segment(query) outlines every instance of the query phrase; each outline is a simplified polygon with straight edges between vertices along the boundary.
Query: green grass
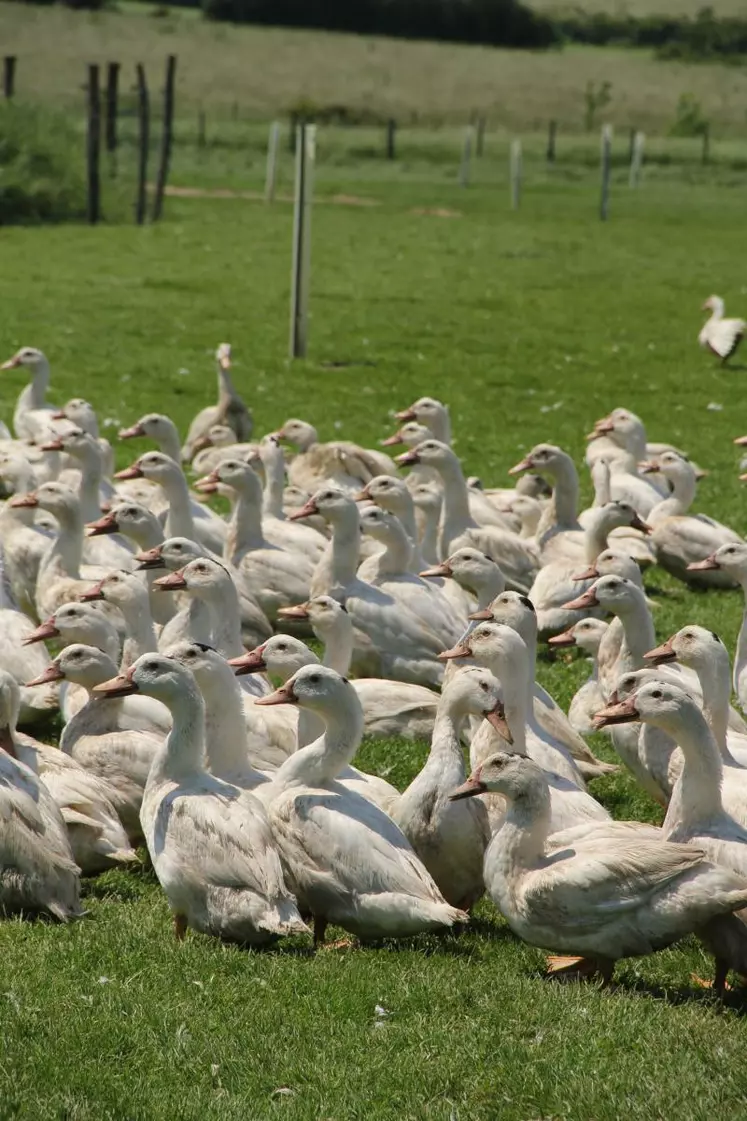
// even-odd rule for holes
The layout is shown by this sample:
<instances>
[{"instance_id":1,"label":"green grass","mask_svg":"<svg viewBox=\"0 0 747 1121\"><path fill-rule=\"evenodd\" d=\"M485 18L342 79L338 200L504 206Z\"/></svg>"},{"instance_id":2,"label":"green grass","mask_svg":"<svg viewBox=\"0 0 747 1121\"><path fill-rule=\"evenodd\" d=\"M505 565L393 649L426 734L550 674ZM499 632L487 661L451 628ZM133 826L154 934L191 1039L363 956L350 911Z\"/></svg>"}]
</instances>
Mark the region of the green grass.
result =
<instances>
[{"instance_id":1,"label":"green grass","mask_svg":"<svg viewBox=\"0 0 747 1121\"><path fill-rule=\"evenodd\" d=\"M286 362L291 209L227 199L169 199L166 222L158 227L4 229L0 340L9 355L21 344L41 345L52 361L52 400L83 394L95 404L107 432L155 407L167 410L181 426L214 395L212 350L223 338L233 342L238 383L263 433L293 414L309 418L326 438L341 434L370 443L392 430L390 411L427 392L448 400L464 465L488 484L507 480L506 471L536 440L553 439L581 461L585 434L596 417L623 403L645 417L652 439L673 439L710 471L697 496L699 506L743 531L746 521L732 438L747 430L741 367L721 371L696 345L700 302L714 289L740 314L747 295L738 239L744 213L744 181L737 172L649 179L637 194L615 182L610 223L596 221L597 184L590 172L535 177L518 214L510 214L497 166L479 171L475 188L463 192L438 164L389 169L363 160L355 176L346 165L321 164L318 189L376 197L378 207L319 206L314 213L311 348L308 362ZM541 978L542 954L515 941L487 901L465 935L312 957L303 940L269 953L246 953L195 935L175 946L165 903L150 873L101 876L86 888L90 918L72 927L0 924L0 1118L46 1121L217 1119L501 1121L743 1118L747 1029L739 995L718 1011L690 983L691 970L708 973L709 963L693 943L617 968L618 990L551 986ZM656 630L661 640L688 620L706 624L733 644L742 610L738 594L691 594L655 570L647 579L657 601ZM389 741L363 745L359 761L403 786L419 766L424 749ZM657 818L651 805L623 775L595 782L593 791L621 817ZM540 678L564 704L586 672L581 661L543 658ZM0 378L0 415L8 417L20 384L18 374ZM453 220L411 212L423 206L460 212ZM117 452L122 466L137 452L129 445Z\"/></svg>"},{"instance_id":2,"label":"green grass","mask_svg":"<svg viewBox=\"0 0 747 1121\"><path fill-rule=\"evenodd\" d=\"M430 124L464 123L475 110L488 113L492 127L524 132L538 129L554 116L566 132L583 129L586 83L612 82L612 100L604 116L619 128L638 127L649 133L666 134L674 121L677 101L686 92L699 99L715 135L741 136L744 132L747 76L743 67L656 61L652 51L571 47L542 53L292 30L207 23L189 11L173 9L169 18L153 19L145 5L128 5L124 11L89 13L0 1L0 36L4 52L18 55L17 88L19 97L50 102L82 117L88 63L116 60L122 63L121 88L131 106L136 62L144 63L154 105L160 99L166 55L177 53L177 112L194 121L200 105L212 117L229 114L235 105L242 120L271 117L305 101L319 107L340 106L352 111L397 117L402 125L417 119ZM638 0L656 11L692 0Z\"/></svg>"}]
</instances>

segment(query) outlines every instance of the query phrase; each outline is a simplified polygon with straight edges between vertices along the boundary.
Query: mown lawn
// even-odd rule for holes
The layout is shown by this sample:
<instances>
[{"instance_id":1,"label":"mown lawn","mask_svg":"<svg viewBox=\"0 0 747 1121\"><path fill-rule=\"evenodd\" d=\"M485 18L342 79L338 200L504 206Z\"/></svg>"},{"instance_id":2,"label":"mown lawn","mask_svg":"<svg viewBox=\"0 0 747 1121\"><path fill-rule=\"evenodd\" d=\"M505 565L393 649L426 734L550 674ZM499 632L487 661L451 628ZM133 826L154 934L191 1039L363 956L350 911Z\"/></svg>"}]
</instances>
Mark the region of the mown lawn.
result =
<instances>
[{"instance_id":1,"label":"mown lawn","mask_svg":"<svg viewBox=\"0 0 747 1121\"><path fill-rule=\"evenodd\" d=\"M635 195L618 188L609 225L595 221L596 182L546 182L528 193L517 216L492 185L461 191L446 180L388 182L361 177L354 191L377 197L377 207L319 206L314 213L311 360L287 364L290 209L226 199L169 199L167 221L158 228L106 227L3 230L0 348L10 354L21 344L40 345L51 357L53 400L84 394L96 405L107 432L157 407L181 424L214 396L212 350L224 338L233 343L239 383L262 433L294 414L318 424L321 433L372 442L391 431L390 411L427 392L449 401L460 454L468 471L501 485L508 469L536 440L553 439L582 460L585 433L599 415L623 403L646 418L652 438L671 438L710 471L699 492L700 507L744 531L747 524L732 437L747 431L741 366L721 371L696 347L700 302L715 289L738 314L747 296L739 240L745 191L727 186L651 182ZM171 939L167 909L149 872L104 875L86 887L90 918L70 928L0 924L0 1119L235 1119L494 1119L741 1118L745 1115L747 1031L738 994L717 1010L689 979L711 968L695 944L618 967L616 992L550 985L541 978L542 954L518 944L487 902L465 935L312 956L303 940L268 953L247 953L192 935L179 947ZM742 609L738 594L691 595L654 570L648 578L661 639L689 620L708 625L733 644ZM425 750L390 742L364 745L359 761L404 786L419 765ZM597 781L594 792L621 816L657 817L652 805L622 776ZM583 662L542 658L540 677L566 703L585 672ZM0 416L9 417L20 380L5 373L0 381ZM452 219L412 211L436 206L461 213ZM117 454L122 465L136 453L130 445Z\"/></svg>"}]
</instances>

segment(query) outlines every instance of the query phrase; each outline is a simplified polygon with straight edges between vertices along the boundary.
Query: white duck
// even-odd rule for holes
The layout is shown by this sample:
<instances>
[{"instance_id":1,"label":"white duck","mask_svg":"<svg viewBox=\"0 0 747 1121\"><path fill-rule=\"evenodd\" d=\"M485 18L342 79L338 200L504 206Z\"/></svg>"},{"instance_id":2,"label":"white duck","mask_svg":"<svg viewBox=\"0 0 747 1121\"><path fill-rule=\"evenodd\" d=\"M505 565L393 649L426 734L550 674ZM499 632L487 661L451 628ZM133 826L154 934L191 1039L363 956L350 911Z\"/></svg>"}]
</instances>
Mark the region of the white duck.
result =
<instances>
[{"instance_id":1,"label":"white duck","mask_svg":"<svg viewBox=\"0 0 747 1121\"><path fill-rule=\"evenodd\" d=\"M690 565L706 558L723 545L742 541L741 537L728 527L702 514L694 515L688 512L695 498L696 476L692 465L676 452L668 451L642 466L642 472L659 472L670 484L671 494L656 505L647 515L653 528L652 541L656 551L658 564L679 579L691 584L709 587L733 587L734 582L725 571L718 569L691 569Z\"/></svg>"},{"instance_id":2,"label":"white duck","mask_svg":"<svg viewBox=\"0 0 747 1121\"><path fill-rule=\"evenodd\" d=\"M464 782L466 777L461 738L462 728L468 716L487 719L508 735L503 718L503 706L497 681L486 670L470 667L458 672L444 690L439 705L428 758L422 769L400 797L393 815L395 820L432 876L447 902L468 912L484 892L483 861L490 834L488 815L484 805L474 799L464 804L450 801L451 792Z\"/></svg>"},{"instance_id":3,"label":"white duck","mask_svg":"<svg viewBox=\"0 0 747 1121\"><path fill-rule=\"evenodd\" d=\"M151 510L131 499L116 502L107 513L86 525L87 537L93 537L120 533L131 540L140 552L153 549L164 541L163 529L159 520ZM149 594L150 611L154 623L161 626L173 616L175 609L174 604L170 597L156 594L152 587L155 577L152 570L145 570L144 574Z\"/></svg>"},{"instance_id":4,"label":"white duck","mask_svg":"<svg viewBox=\"0 0 747 1121\"><path fill-rule=\"evenodd\" d=\"M346 441L319 443L317 430L307 422L296 418L286 420L275 436L294 445L299 450L288 466L288 475L290 482L311 493L326 483L331 483L348 493L354 494L373 477L385 473L396 474L395 466L390 457L379 451L368 449Z\"/></svg>"},{"instance_id":5,"label":"white duck","mask_svg":"<svg viewBox=\"0 0 747 1121\"><path fill-rule=\"evenodd\" d=\"M720 546L713 554L701 561L692 563L690 571L722 571L730 578L739 583L746 598L746 602L738 638L733 670L733 686L743 712L747 711L747 543L740 542Z\"/></svg>"},{"instance_id":6,"label":"white duck","mask_svg":"<svg viewBox=\"0 0 747 1121\"><path fill-rule=\"evenodd\" d=\"M291 523L284 510L285 484L285 457L276 434L266 434L257 445L257 456L246 459L251 467L260 466L265 479L262 509L262 525L265 536L274 544L303 553L314 563L319 560L327 544L327 538L310 524Z\"/></svg>"},{"instance_id":7,"label":"white duck","mask_svg":"<svg viewBox=\"0 0 747 1121\"><path fill-rule=\"evenodd\" d=\"M420 398L407 408L395 413L395 419L403 423L415 422L429 429L434 439L449 445L452 437L450 416L448 406L434 398L425 396Z\"/></svg>"},{"instance_id":8,"label":"white duck","mask_svg":"<svg viewBox=\"0 0 747 1121\"><path fill-rule=\"evenodd\" d=\"M350 683L330 669L310 665L298 671L280 690L259 702L263 704L298 704L311 709L325 721L325 733L316 741L292 755L276 774L268 810L271 825L298 899L313 914L315 944L322 944L328 922L338 924L363 940L410 936L468 920L465 913L446 903L432 879L395 823L371 802L347 790L336 780L341 769L349 764L360 742L363 726L362 708Z\"/></svg>"},{"instance_id":9,"label":"white duck","mask_svg":"<svg viewBox=\"0 0 747 1121\"><path fill-rule=\"evenodd\" d=\"M164 414L155 412L143 415L135 424L119 430L118 435L119 440L127 440L137 438L147 438L156 443L158 450L178 463L181 457L180 440L178 430L173 420Z\"/></svg>"},{"instance_id":10,"label":"white duck","mask_svg":"<svg viewBox=\"0 0 747 1121\"><path fill-rule=\"evenodd\" d=\"M140 816L145 840L157 876L173 912L175 936L181 940L188 928L232 942L254 945L307 930L283 878L283 872L264 809L257 798L205 771L205 706L193 675L178 662L157 654L145 654L124 674L94 688L101 697L119 697L143 691L170 708L173 728L153 762L144 793Z\"/></svg>"},{"instance_id":11,"label":"white duck","mask_svg":"<svg viewBox=\"0 0 747 1121\"><path fill-rule=\"evenodd\" d=\"M10 714L8 733L13 745L13 754L41 780L57 805L66 828L74 859L84 875L95 875L110 868L138 861L137 855L131 847L112 800L115 793L106 781L87 770L63 751L16 732L19 692L16 682L9 674L0 671L0 712ZM28 682L28 686L43 685L62 679L56 664L52 663L39 678Z\"/></svg>"},{"instance_id":12,"label":"white duck","mask_svg":"<svg viewBox=\"0 0 747 1121\"><path fill-rule=\"evenodd\" d=\"M601 640L610 625L605 621L593 618L585 618L574 624L567 631L549 638L547 643L554 649L563 649L575 646L591 656L592 669L588 678L575 693L569 707L568 718L572 727L582 736L590 735L594 730L593 715L604 706L605 701L599 685L597 657Z\"/></svg>"},{"instance_id":13,"label":"white duck","mask_svg":"<svg viewBox=\"0 0 747 1121\"><path fill-rule=\"evenodd\" d=\"M352 683L362 704L364 715L364 734L384 738L431 739L438 702L438 695L424 686L376 678L356 678ZM312 598L304 604L280 610L280 617L286 619L301 619L309 622L317 639L324 647L323 664L344 676L349 675L354 648L354 634L352 621L346 608L331 596L324 595Z\"/></svg>"},{"instance_id":14,"label":"white duck","mask_svg":"<svg viewBox=\"0 0 747 1121\"><path fill-rule=\"evenodd\" d=\"M643 518L647 518L653 506L666 495L665 488L655 480L641 475L638 470L638 464L646 460L647 456L668 450L669 446L658 446L658 452L650 450L657 445L647 445L645 428L640 418L626 409L619 408L597 422L589 438L595 442L604 437L602 449L609 463L610 473L610 497L627 502L634 507Z\"/></svg>"},{"instance_id":15,"label":"white duck","mask_svg":"<svg viewBox=\"0 0 747 1121\"><path fill-rule=\"evenodd\" d=\"M182 459L188 463L199 448L202 439L211 426L217 423L225 423L233 429L238 441L247 441L251 435L253 424L251 414L234 387L230 374L232 362L232 351L229 343L220 343L215 354L218 384L218 405L203 408L193 419L189 427L185 443L182 449Z\"/></svg>"},{"instance_id":16,"label":"white duck","mask_svg":"<svg viewBox=\"0 0 747 1121\"><path fill-rule=\"evenodd\" d=\"M32 347L21 347L15 355L0 366L0 370L10 370L22 367L29 372L31 381L20 393L16 403L13 419L14 431L18 439L35 440L46 437L54 428L52 416L57 409L46 402L46 393L50 379L50 369L48 360L42 351Z\"/></svg>"},{"instance_id":17,"label":"white duck","mask_svg":"<svg viewBox=\"0 0 747 1121\"><path fill-rule=\"evenodd\" d=\"M628 822L598 822L568 833L568 844L548 846L551 830L551 801L546 775L533 761L499 753L484 762L452 796L462 798L489 792L499 794L509 803L504 822L491 841L484 860L487 891L515 933L526 942L564 955L550 961L555 973L578 969L600 973L609 981L617 959L653 953L704 927L712 919L741 909L747 901L747 880L707 860L702 848L663 841L650 827Z\"/></svg>"},{"instance_id":18,"label":"white duck","mask_svg":"<svg viewBox=\"0 0 747 1121\"><path fill-rule=\"evenodd\" d=\"M151 615L148 588L139 574L123 571L113 571L79 595L80 602L94 602L105 601L119 610L125 622L125 632L120 669L125 671L141 654L156 650L158 646L155 629Z\"/></svg>"},{"instance_id":19,"label":"white duck","mask_svg":"<svg viewBox=\"0 0 747 1121\"><path fill-rule=\"evenodd\" d=\"M608 820L610 814L583 789L583 782L571 758L543 736L532 717L530 684L528 689L528 658L525 644L516 631L504 624L482 623L472 633L467 642L445 653L443 657L472 657L491 671L501 683L505 708L505 719L510 731L510 739L500 735L495 729L481 726L470 747L470 760L473 770L498 749L533 758L546 772L551 794L551 833L593 820ZM488 811L494 829L500 823L505 808L499 800L489 800Z\"/></svg>"},{"instance_id":20,"label":"white duck","mask_svg":"<svg viewBox=\"0 0 747 1121\"><path fill-rule=\"evenodd\" d=\"M711 351L715 356L721 359L722 365L735 353L747 328L747 323L742 319L724 317L725 305L721 297L712 294L703 304L702 310L709 310L711 314L699 333L698 340L700 346Z\"/></svg>"}]
</instances>

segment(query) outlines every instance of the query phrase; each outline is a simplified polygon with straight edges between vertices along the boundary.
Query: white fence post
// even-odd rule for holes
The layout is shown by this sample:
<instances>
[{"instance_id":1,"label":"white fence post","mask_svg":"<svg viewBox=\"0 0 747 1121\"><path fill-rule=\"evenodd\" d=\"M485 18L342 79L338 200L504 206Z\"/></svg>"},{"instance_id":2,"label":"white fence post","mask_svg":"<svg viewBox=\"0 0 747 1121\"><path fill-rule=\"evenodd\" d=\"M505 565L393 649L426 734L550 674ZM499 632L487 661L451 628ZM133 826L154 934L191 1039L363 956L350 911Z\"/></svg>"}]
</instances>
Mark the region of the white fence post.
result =
<instances>
[{"instance_id":1,"label":"white fence post","mask_svg":"<svg viewBox=\"0 0 747 1121\"><path fill-rule=\"evenodd\" d=\"M466 128L464 136L464 143L459 177L460 185L465 188L470 184L471 161L474 135L474 126L471 125Z\"/></svg>"},{"instance_id":2,"label":"white fence post","mask_svg":"<svg viewBox=\"0 0 747 1121\"><path fill-rule=\"evenodd\" d=\"M277 157L280 128L280 122L274 121L270 126L268 141L266 168L265 193L265 200L268 204L274 201L276 182Z\"/></svg>"},{"instance_id":3,"label":"white fence post","mask_svg":"<svg viewBox=\"0 0 747 1121\"><path fill-rule=\"evenodd\" d=\"M643 132L637 131L634 136L631 159L629 177L629 186L633 188L637 187L641 172L643 162L645 142L645 136Z\"/></svg>"},{"instance_id":4,"label":"white fence post","mask_svg":"<svg viewBox=\"0 0 747 1121\"><path fill-rule=\"evenodd\" d=\"M307 352L311 219L316 138L316 125L299 123L296 132L296 163L291 292L291 309L289 354L291 358L304 358Z\"/></svg>"},{"instance_id":5,"label":"white fence post","mask_svg":"<svg viewBox=\"0 0 747 1121\"><path fill-rule=\"evenodd\" d=\"M520 206L522 181L522 144L519 138L512 140L510 148L510 177L511 205L513 210L518 210Z\"/></svg>"},{"instance_id":6,"label":"white fence post","mask_svg":"<svg viewBox=\"0 0 747 1121\"><path fill-rule=\"evenodd\" d=\"M612 125L604 125L601 134L601 184L600 217L601 221L606 221L608 217L609 205L609 188L610 174L612 129Z\"/></svg>"}]
</instances>

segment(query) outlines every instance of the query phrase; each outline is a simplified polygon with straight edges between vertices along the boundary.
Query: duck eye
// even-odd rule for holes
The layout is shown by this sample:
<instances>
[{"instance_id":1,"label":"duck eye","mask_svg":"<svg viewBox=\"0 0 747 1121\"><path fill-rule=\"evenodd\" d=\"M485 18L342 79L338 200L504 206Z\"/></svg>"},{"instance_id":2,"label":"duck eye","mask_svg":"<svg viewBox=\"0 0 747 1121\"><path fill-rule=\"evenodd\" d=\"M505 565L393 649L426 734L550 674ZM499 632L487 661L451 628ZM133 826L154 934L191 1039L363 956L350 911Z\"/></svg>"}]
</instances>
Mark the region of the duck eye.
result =
<instances>
[{"instance_id":1,"label":"duck eye","mask_svg":"<svg viewBox=\"0 0 747 1121\"><path fill-rule=\"evenodd\" d=\"M484 682L480 682L480 688L485 692L489 691L488 690L488 685L487 683L483 681Z\"/></svg>"},{"instance_id":2,"label":"duck eye","mask_svg":"<svg viewBox=\"0 0 747 1121\"><path fill-rule=\"evenodd\" d=\"M282 651L287 649L287 644L285 643L280 643L276 646L278 650Z\"/></svg>"},{"instance_id":3,"label":"duck eye","mask_svg":"<svg viewBox=\"0 0 747 1121\"><path fill-rule=\"evenodd\" d=\"M309 677L309 681L315 684L319 682L320 678L318 674L314 674Z\"/></svg>"}]
</instances>

